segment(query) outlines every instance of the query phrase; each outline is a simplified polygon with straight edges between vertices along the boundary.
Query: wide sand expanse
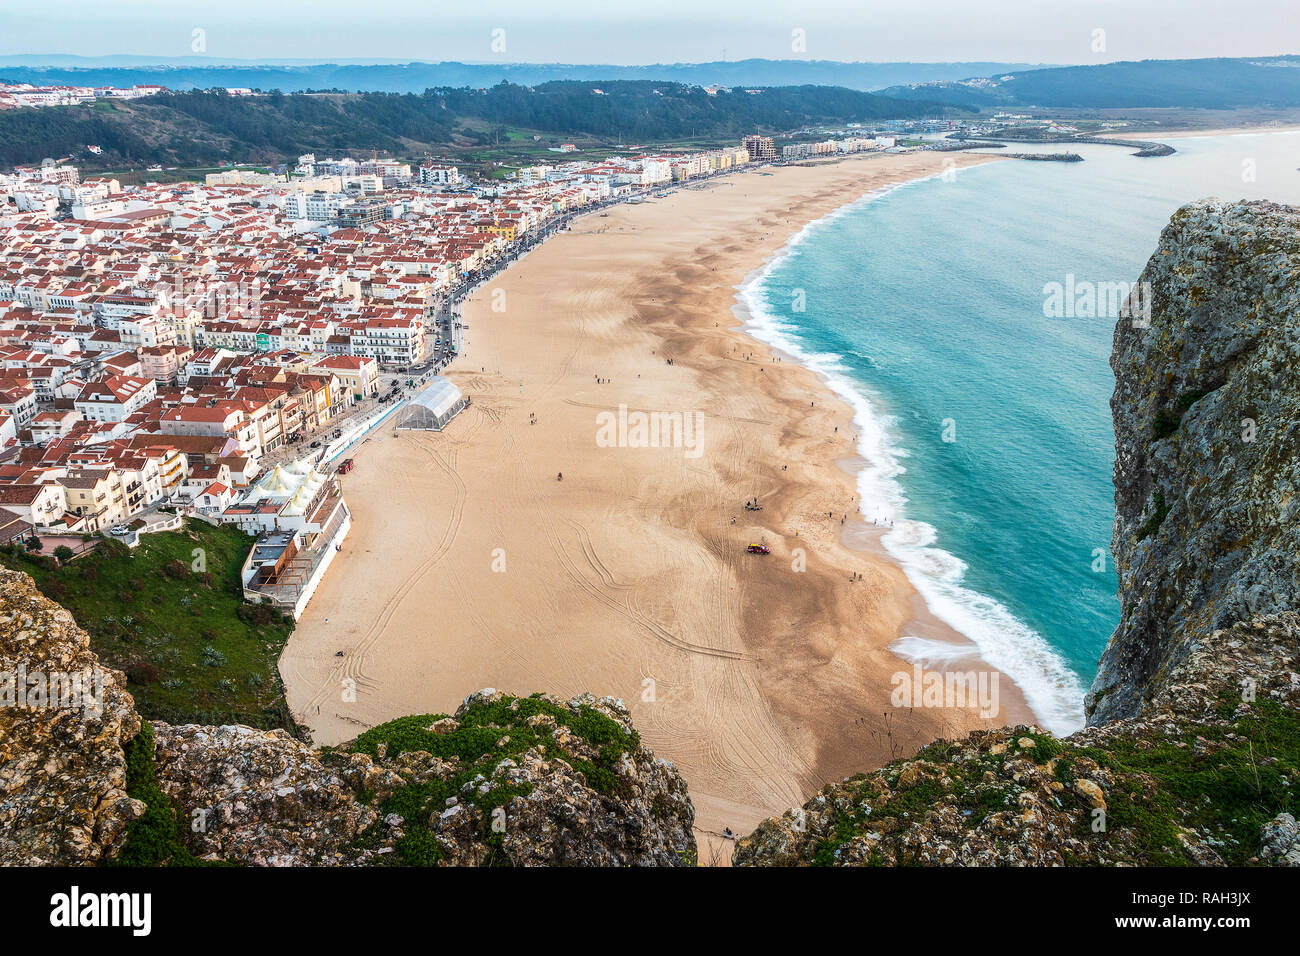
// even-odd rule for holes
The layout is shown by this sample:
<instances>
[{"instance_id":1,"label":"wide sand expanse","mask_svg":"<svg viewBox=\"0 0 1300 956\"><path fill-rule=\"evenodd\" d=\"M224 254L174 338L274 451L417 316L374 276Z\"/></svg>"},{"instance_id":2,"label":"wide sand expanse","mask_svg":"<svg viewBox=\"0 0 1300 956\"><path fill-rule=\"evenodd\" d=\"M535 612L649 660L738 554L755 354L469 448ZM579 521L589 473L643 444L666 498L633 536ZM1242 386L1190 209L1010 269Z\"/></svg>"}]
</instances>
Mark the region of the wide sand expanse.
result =
<instances>
[{"instance_id":1,"label":"wide sand expanse","mask_svg":"<svg viewBox=\"0 0 1300 956\"><path fill-rule=\"evenodd\" d=\"M841 463L854 459L851 412L812 375L736 330L735 288L801 226L880 186L993 157L925 153L867 157L739 174L583 218L479 290L465 309L466 352L449 375L473 402L443 433L380 430L356 452L357 469L343 479L355 526L280 659L290 705L321 743L341 743L376 723L409 713L450 712L474 689L620 696L628 705L645 743L682 770L695 803L703 863L726 860L730 844L708 834L739 831L806 799L821 785L974 727L1033 719L1009 680L1000 680L1002 711L990 722L968 709L899 709L890 706L891 675L911 667L886 648L911 621L925 634L963 640L930 620L903 573L871 550L851 550L842 542L859 506L855 481ZM679 447L637 447L637 412L682 413L699 431L680 434ZM628 410L628 432L607 425L622 404ZM750 555L745 546L763 540L772 554ZM764 510L743 510L754 495Z\"/></svg>"}]
</instances>

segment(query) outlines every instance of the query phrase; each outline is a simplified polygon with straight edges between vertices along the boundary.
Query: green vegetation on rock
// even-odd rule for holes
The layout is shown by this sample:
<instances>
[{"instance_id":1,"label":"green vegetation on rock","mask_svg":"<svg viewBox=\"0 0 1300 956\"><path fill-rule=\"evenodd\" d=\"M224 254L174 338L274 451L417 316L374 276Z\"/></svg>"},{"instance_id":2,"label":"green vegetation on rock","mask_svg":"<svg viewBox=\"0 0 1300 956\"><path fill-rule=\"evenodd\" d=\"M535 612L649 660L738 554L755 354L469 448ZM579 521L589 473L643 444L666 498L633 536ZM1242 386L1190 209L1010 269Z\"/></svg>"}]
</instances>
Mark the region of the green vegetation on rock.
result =
<instances>
[{"instance_id":1,"label":"green vegetation on rock","mask_svg":"<svg viewBox=\"0 0 1300 956\"><path fill-rule=\"evenodd\" d=\"M201 862L192 855L183 841L180 828L185 824L178 816L172 802L158 786L154 753L154 734L150 724L143 721L139 734L124 745L127 769L126 794L148 805L145 814L129 824L126 845L118 856L106 865L131 866L196 865Z\"/></svg>"},{"instance_id":2,"label":"green vegetation on rock","mask_svg":"<svg viewBox=\"0 0 1300 956\"><path fill-rule=\"evenodd\" d=\"M491 811L532 790L528 787L503 786L492 779L493 769L504 760L539 747L547 759L561 759L583 775L589 787L610 797L621 796L615 768L623 756L639 747L639 736L588 705L579 706L577 713L537 696L523 698L504 696L492 703L474 703L453 722L445 715L417 715L400 718L370 729L358 737L347 749L391 762L400 754L421 751L446 761L457 761L457 770L451 777L406 785L384 800L380 808L382 815L397 814L404 819L404 837L397 843L395 864L432 865L444 856L426 823L432 813L441 812L453 797L484 811L483 840L491 847L499 847L501 837L490 829ZM560 748L548 727L562 726L597 751L596 761L577 759ZM453 727L444 733L436 728L440 720ZM497 855L487 862L500 864L505 861ZM466 792L466 786L477 779L480 784Z\"/></svg>"},{"instance_id":3,"label":"green vegetation on rock","mask_svg":"<svg viewBox=\"0 0 1300 956\"><path fill-rule=\"evenodd\" d=\"M295 729L284 699L277 661L292 629L292 619L269 607L244 602L239 572L253 542L246 534L232 527L189 521L181 531L144 535L135 550L111 539L101 540L95 549L60 566L50 558L18 549L0 549L0 564L31 575L44 596L65 606L91 637L91 648L105 665L124 671L138 709L145 718L177 723L240 723L261 728Z\"/></svg>"}]
</instances>

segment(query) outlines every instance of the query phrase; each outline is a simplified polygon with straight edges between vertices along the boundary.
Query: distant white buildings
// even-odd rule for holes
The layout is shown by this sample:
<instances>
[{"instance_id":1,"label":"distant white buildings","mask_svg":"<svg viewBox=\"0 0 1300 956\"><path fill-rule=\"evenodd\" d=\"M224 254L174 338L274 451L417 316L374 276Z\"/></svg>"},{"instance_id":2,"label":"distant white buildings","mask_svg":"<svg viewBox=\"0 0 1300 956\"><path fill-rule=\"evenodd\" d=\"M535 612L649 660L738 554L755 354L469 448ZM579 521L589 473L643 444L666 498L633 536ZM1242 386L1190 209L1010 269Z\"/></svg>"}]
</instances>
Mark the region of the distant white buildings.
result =
<instances>
[{"instance_id":1,"label":"distant white buildings","mask_svg":"<svg viewBox=\"0 0 1300 956\"><path fill-rule=\"evenodd\" d=\"M444 341L430 320L447 293L469 278L481 277L558 218L600 201L732 169L749 161L749 151L738 145L709 151L616 155L599 161L574 155L522 168L511 178L471 183L453 165L425 162L411 181L411 166L386 160L321 159L304 153L291 177L225 167L206 182L144 183L125 187L108 177L81 181L76 167L50 162L0 175L0 462L0 504L43 532L90 533L130 518L161 498L263 536L245 582L248 593L298 614L346 530L349 516L315 452L310 467L285 469L253 490L265 455L348 425L351 410L379 398L382 371L421 374L431 360L452 358L459 343ZM453 395L429 406L436 425L460 401Z\"/></svg>"},{"instance_id":2,"label":"distant white buildings","mask_svg":"<svg viewBox=\"0 0 1300 956\"><path fill-rule=\"evenodd\" d=\"M893 137L876 138L856 137L848 137L838 140L833 139L817 142L792 144L782 147L782 159L787 161L820 156L855 153L892 147L894 143Z\"/></svg>"},{"instance_id":3,"label":"distant white buildings","mask_svg":"<svg viewBox=\"0 0 1300 956\"><path fill-rule=\"evenodd\" d=\"M166 92L168 88L158 85L138 85L128 89L108 87L64 86L37 86L29 84L0 84L0 108L42 107L80 105L100 99L132 99Z\"/></svg>"}]
</instances>

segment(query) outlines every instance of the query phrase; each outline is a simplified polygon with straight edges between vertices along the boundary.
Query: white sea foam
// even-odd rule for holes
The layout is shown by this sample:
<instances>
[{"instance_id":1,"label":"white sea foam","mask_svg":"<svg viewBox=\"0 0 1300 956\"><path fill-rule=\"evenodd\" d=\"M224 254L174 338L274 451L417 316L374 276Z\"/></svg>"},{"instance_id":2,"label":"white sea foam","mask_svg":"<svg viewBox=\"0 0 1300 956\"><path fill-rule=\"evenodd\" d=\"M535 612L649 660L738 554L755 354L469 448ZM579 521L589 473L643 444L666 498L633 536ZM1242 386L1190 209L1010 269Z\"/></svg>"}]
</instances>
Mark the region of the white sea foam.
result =
<instances>
[{"instance_id":1,"label":"white sea foam","mask_svg":"<svg viewBox=\"0 0 1300 956\"><path fill-rule=\"evenodd\" d=\"M865 519L893 521L893 527L881 538L888 552L896 559L934 614L973 642L981 658L1016 682L1041 726L1061 736L1083 726L1083 685L1059 653L1042 637L998 601L962 585L967 564L937 545L938 531L930 524L905 517L907 498L900 478L905 472L906 450L898 445L892 434L893 418L878 411L879 400L870 395L868 388L850 377L840 355L806 351L798 336L798 326L775 314L767 305L767 283L777 266L817 229L888 193L927 181L935 176L884 186L806 226L761 268L748 276L738 291L738 313L749 335L789 355L819 376L852 407L859 437L858 449L865 461L857 480ZM925 649L912 642L903 646L914 652Z\"/></svg>"},{"instance_id":2,"label":"white sea foam","mask_svg":"<svg viewBox=\"0 0 1300 956\"><path fill-rule=\"evenodd\" d=\"M943 668L952 663L977 655L978 651L973 646L931 639L913 635L904 635L889 645L889 649L898 656L926 668Z\"/></svg>"}]
</instances>

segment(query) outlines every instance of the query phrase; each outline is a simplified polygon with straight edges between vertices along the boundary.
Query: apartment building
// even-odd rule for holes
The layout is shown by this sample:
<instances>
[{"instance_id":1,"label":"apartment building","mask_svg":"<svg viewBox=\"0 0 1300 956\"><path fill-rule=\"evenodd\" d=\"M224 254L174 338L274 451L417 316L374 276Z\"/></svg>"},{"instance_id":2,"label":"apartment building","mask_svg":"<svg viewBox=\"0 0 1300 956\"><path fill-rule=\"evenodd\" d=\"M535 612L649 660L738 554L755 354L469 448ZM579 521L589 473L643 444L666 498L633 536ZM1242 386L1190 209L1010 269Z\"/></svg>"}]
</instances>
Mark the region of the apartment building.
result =
<instances>
[{"instance_id":1,"label":"apartment building","mask_svg":"<svg viewBox=\"0 0 1300 956\"><path fill-rule=\"evenodd\" d=\"M326 356L317 361L314 367L327 372L337 377L352 401L359 401L377 396L380 388L379 363L373 358L356 355Z\"/></svg>"},{"instance_id":2,"label":"apartment building","mask_svg":"<svg viewBox=\"0 0 1300 956\"><path fill-rule=\"evenodd\" d=\"M74 403L74 407L83 418L93 421L110 422L122 422L156 397L158 384L152 379L123 375L111 375L103 379L88 383L82 388Z\"/></svg>"},{"instance_id":3,"label":"apartment building","mask_svg":"<svg viewBox=\"0 0 1300 956\"><path fill-rule=\"evenodd\" d=\"M321 191L308 192L294 192L285 197L285 214L292 219L304 219L320 222L328 222L335 219L341 209L353 202L352 198L342 193L328 193Z\"/></svg>"},{"instance_id":4,"label":"apartment building","mask_svg":"<svg viewBox=\"0 0 1300 956\"><path fill-rule=\"evenodd\" d=\"M258 459L262 456L261 433L258 426L241 407L229 402L214 403L201 405L185 405L168 410L160 417L159 426L164 435L213 437L227 437L234 440L239 451Z\"/></svg>"},{"instance_id":5,"label":"apartment building","mask_svg":"<svg viewBox=\"0 0 1300 956\"><path fill-rule=\"evenodd\" d=\"M65 509L65 494L61 485L50 483L0 484L0 507L15 514L37 528L46 528L61 522Z\"/></svg>"},{"instance_id":6,"label":"apartment building","mask_svg":"<svg viewBox=\"0 0 1300 956\"><path fill-rule=\"evenodd\" d=\"M21 431L29 427L37 415L36 392L35 386L29 381L2 379L0 383L0 413L12 419L16 431Z\"/></svg>"},{"instance_id":7,"label":"apartment building","mask_svg":"<svg viewBox=\"0 0 1300 956\"><path fill-rule=\"evenodd\" d=\"M764 161L775 160L778 156L773 138L754 135L744 137L743 144L751 161Z\"/></svg>"},{"instance_id":8,"label":"apartment building","mask_svg":"<svg viewBox=\"0 0 1300 956\"><path fill-rule=\"evenodd\" d=\"M450 165L437 165L431 163L420 166L419 177L420 184L426 186L454 187L460 184L462 180L457 167Z\"/></svg>"},{"instance_id":9,"label":"apartment building","mask_svg":"<svg viewBox=\"0 0 1300 956\"><path fill-rule=\"evenodd\" d=\"M381 367L405 367L419 362L424 356L424 332L422 318L418 315L404 317L371 317L352 327L349 343L351 354L375 359Z\"/></svg>"},{"instance_id":10,"label":"apartment building","mask_svg":"<svg viewBox=\"0 0 1300 956\"><path fill-rule=\"evenodd\" d=\"M82 531L93 534L126 520L129 516L126 491L120 474L113 468L99 469L70 469L56 482L63 489L65 501L64 510L80 518Z\"/></svg>"}]
</instances>

